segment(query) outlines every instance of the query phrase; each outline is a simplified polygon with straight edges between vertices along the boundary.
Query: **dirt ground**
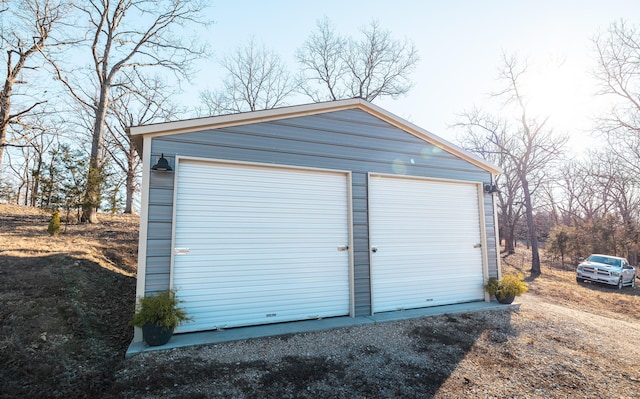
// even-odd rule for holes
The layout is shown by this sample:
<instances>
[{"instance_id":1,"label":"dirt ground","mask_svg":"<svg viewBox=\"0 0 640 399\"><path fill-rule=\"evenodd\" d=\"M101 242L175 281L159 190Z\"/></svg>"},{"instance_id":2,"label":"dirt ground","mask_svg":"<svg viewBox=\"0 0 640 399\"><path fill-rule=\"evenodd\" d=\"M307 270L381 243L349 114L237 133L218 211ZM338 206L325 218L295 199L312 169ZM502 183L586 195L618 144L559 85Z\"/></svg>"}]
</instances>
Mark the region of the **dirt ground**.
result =
<instances>
[{"instance_id":1,"label":"dirt ground","mask_svg":"<svg viewBox=\"0 0 640 399\"><path fill-rule=\"evenodd\" d=\"M155 352L123 359L133 333L128 325L135 303L135 264L138 220L134 217L102 215L103 223L97 226L64 226L59 237L51 238L46 232L49 215L34 209L0 204L0 398L31 397L72 398L170 398L174 397L285 398L635 398L640 397L640 288L619 290L592 284L576 284L572 265L543 264L543 275L529 282L530 292L519 299L522 308L518 312L498 311L436 317L335 330ZM528 261L525 250L502 260L506 272L527 271Z\"/></svg>"},{"instance_id":2,"label":"dirt ground","mask_svg":"<svg viewBox=\"0 0 640 399\"><path fill-rule=\"evenodd\" d=\"M115 371L122 367L124 355L133 334L128 324L134 308L138 218L128 216L102 216L103 223L97 226L63 225L59 237L50 237L46 231L50 215L31 208L0 205L0 397L6 398L57 397L98 398L111 388Z\"/></svg>"}]
</instances>

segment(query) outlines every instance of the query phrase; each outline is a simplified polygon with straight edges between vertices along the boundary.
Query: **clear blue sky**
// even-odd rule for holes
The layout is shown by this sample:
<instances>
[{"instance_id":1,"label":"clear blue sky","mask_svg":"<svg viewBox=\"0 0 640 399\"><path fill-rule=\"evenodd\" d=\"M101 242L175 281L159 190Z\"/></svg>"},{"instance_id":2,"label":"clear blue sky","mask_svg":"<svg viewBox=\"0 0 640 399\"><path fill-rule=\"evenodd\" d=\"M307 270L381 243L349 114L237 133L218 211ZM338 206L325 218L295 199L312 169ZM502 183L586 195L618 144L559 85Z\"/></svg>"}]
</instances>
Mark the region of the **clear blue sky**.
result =
<instances>
[{"instance_id":1,"label":"clear blue sky","mask_svg":"<svg viewBox=\"0 0 640 399\"><path fill-rule=\"evenodd\" d=\"M375 101L378 105L446 139L454 141L456 132L448 126L456 121L456 115L475 106L485 106L488 101L488 93L498 88L496 80L502 52L515 53L528 60L530 77L525 90L530 98L532 113L549 116L554 130L571 133L574 137L584 136L590 127L593 114L606 107L602 98L593 98L595 89L591 76L595 59L591 38L599 32L605 32L611 22L624 18L634 24L640 24L640 1L611 0L607 1L528 1L431 1L327 0L319 2L271 0L267 1L215 1L207 13L214 22L203 39L208 40L216 56L221 56L254 36L276 52L295 70L294 53L316 27L316 21L326 15L342 34L357 35L359 29L376 19L398 39L410 38L418 47L421 59L413 78L415 86L406 97L396 100ZM200 89L218 87L222 72L210 62L200 67L200 73L194 80ZM292 102L308 102L307 98L301 97Z\"/></svg>"}]
</instances>

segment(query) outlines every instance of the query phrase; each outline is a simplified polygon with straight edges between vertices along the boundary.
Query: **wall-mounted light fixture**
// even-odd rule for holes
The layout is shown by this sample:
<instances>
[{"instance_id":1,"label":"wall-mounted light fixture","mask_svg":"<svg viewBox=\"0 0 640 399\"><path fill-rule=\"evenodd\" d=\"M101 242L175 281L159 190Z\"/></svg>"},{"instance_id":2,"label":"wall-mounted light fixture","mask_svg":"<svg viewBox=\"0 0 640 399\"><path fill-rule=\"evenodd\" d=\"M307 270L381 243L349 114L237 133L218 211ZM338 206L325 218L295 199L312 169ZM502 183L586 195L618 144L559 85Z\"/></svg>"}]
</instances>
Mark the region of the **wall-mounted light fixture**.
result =
<instances>
[{"instance_id":1,"label":"wall-mounted light fixture","mask_svg":"<svg viewBox=\"0 0 640 399\"><path fill-rule=\"evenodd\" d=\"M497 185L490 183L485 183L483 186L484 192L486 193L490 193L490 194L499 192Z\"/></svg>"},{"instance_id":2,"label":"wall-mounted light fixture","mask_svg":"<svg viewBox=\"0 0 640 399\"><path fill-rule=\"evenodd\" d=\"M169 164L167 159L165 158L163 152L161 156L158 160L156 164L151 167L152 170L159 171L171 171L173 170Z\"/></svg>"}]
</instances>

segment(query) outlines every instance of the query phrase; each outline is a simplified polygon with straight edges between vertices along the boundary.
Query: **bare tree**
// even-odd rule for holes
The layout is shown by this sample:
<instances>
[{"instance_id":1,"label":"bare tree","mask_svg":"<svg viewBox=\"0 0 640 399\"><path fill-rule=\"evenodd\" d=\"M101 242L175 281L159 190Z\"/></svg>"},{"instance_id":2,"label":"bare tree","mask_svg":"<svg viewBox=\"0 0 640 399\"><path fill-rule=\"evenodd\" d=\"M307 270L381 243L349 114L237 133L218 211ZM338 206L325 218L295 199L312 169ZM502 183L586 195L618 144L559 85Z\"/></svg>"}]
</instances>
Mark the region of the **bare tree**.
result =
<instances>
[{"instance_id":1,"label":"bare tree","mask_svg":"<svg viewBox=\"0 0 640 399\"><path fill-rule=\"evenodd\" d=\"M474 109L464 115L462 121L457 125L466 127L466 134L461 139L461 143L464 148L477 154L497 165L502 167L502 173L496 177L495 183L499 188L497 195L497 202L500 230L500 234L505 243L505 253L510 254L515 253L516 234L518 225L524 214L522 198L522 185L515 165L511 163L508 154L501 149L495 142L504 142L511 126L505 121L497 118L478 109Z\"/></svg>"},{"instance_id":2,"label":"bare tree","mask_svg":"<svg viewBox=\"0 0 640 399\"><path fill-rule=\"evenodd\" d=\"M537 275L541 274L538 240L534 216L534 194L547 178L548 172L563 154L564 147L568 140L567 136L556 136L545 125L546 119L541 120L529 117L524 96L520 91L521 82L527 70L526 66L519 63L517 57L504 55L504 66L500 74L500 80L505 82L505 89L494 95L504 100L505 104L515 106L516 117L513 122L507 121L496 123L500 118L478 116L468 113L458 125L466 128L468 134L487 144L485 146L504 162L500 166L507 170L512 170L517 179L522 195L520 202L524 205L528 234L531 245L532 255L531 274Z\"/></svg>"},{"instance_id":3,"label":"bare tree","mask_svg":"<svg viewBox=\"0 0 640 399\"><path fill-rule=\"evenodd\" d=\"M586 220L593 220L600 211L600 199L598 193L600 190L591 178L591 165L584 162L576 161L570 161L562 164L559 169L560 173L559 184L561 191L562 197L558 204L562 217L562 223L566 225L574 225Z\"/></svg>"},{"instance_id":4,"label":"bare tree","mask_svg":"<svg viewBox=\"0 0 640 399\"><path fill-rule=\"evenodd\" d=\"M334 27L326 17L317 22L317 31L311 34L302 47L297 51L296 56L303 69L303 73L301 88L314 102L329 100L333 101L350 97L347 91L348 85L345 79L347 74L346 65L343 60L344 51L347 45L346 40L337 34Z\"/></svg>"},{"instance_id":5,"label":"bare tree","mask_svg":"<svg viewBox=\"0 0 640 399\"><path fill-rule=\"evenodd\" d=\"M110 112L112 116L107 124L107 131L105 148L114 165L124 174L125 200L125 206L124 213L133 213L134 194L139 190L138 183L138 175L141 159L127 132L127 127L174 119L177 107L171 103L171 98L175 95L175 91L165 90L166 82L157 77L138 80L134 91L128 90L129 95L116 95L117 100L112 103Z\"/></svg>"},{"instance_id":6,"label":"bare tree","mask_svg":"<svg viewBox=\"0 0 640 399\"><path fill-rule=\"evenodd\" d=\"M618 156L607 148L599 151L591 151L586 159L563 164L561 169L564 176L559 187L564 197L560 204L564 216L559 230L569 231L569 245L575 255L586 255L592 252L604 252L627 257L635 264L640 253L640 193L635 172L620 164Z\"/></svg>"},{"instance_id":7,"label":"bare tree","mask_svg":"<svg viewBox=\"0 0 640 399\"><path fill-rule=\"evenodd\" d=\"M317 23L317 31L311 35L297 52L296 57L302 67L301 90L315 102L357 97L370 101L384 97L396 98L408 92L413 85L410 76L419 61L417 49L409 40L400 41L393 38L390 31L381 28L377 21L372 21L368 27L362 29L362 38L358 40L351 38L344 38L337 34L333 26L326 17Z\"/></svg>"},{"instance_id":8,"label":"bare tree","mask_svg":"<svg viewBox=\"0 0 640 399\"><path fill-rule=\"evenodd\" d=\"M201 92L200 96L206 112L210 115L270 109L284 105L286 100L296 90L296 85L285 65L277 54L263 45L258 45L253 37L245 45L237 47L231 54L224 56L219 63L226 72L226 76L220 89L213 91L206 90Z\"/></svg>"},{"instance_id":9,"label":"bare tree","mask_svg":"<svg viewBox=\"0 0 640 399\"><path fill-rule=\"evenodd\" d=\"M640 215L640 194L638 186L638 178L633 170L627 167L628 162L619 158L615 153L607 150L598 152L592 159L592 175L596 183L596 188L600 194L597 198L601 200L603 211L602 217L608 216L615 219L619 227L618 239L614 241L613 249L627 255L634 255L633 259L637 254L639 233L638 228L638 223Z\"/></svg>"},{"instance_id":10,"label":"bare tree","mask_svg":"<svg viewBox=\"0 0 640 399\"><path fill-rule=\"evenodd\" d=\"M640 32L637 27L628 24L624 20L610 24L608 32L593 39L597 56L597 63L595 75L600 84L598 94L611 97L617 101L608 114L600 117L597 131L608 140L610 149L622 160L628 160L626 167L634 170L636 175L640 174Z\"/></svg>"},{"instance_id":11,"label":"bare tree","mask_svg":"<svg viewBox=\"0 0 640 399\"><path fill-rule=\"evenodd\" d=\"M206 2L179 0L91 0L76 4L77 9L89 22L86 32L90 35L89 54L92 64L83 71L91 73L82 80L82 72L76 71L70 79L60 65L53 63L58 77L77 101L82 104L93 120L90 160L87 175L82 220L92 223L98 222L96 212L100 202L100 172L103 161L105 133L109 108L115 100L113 88L133 88L132 79L139 77L138 70L153 68L171 71L179 78L188 78L191 63L205 55L206 49L195 40L190 40L175 28L183 28L186 24L201 23L199 19Z\"/></svg>"},{"instance_id":12,"label":"bare tree","mask_svg":"<svg viewBox=\"0 0 640 399\"><path fill-rule=\"evenodd\" d=\"M606 159L601 164L610 166L611 184L614 192L612 194L625 227L625 240L629 248L636 246L632 258L636 258L639 244L638 221L638 189L640 170L640 29L622 20L611 24L607 32L594 38L597 60L595 75L601 85L598 94L617 100L608 114L600 116L596 132L605 137L608 143Z\"/></svg>"},{"instance_id":13,"label":"bare tree","mask_svg":"<svg viewBox=\"0 0 640 399\"><path fill-rule=\"evenodd\" d=\"M29 72L38 69L38 64L31 62L45 47L61 45L61 42L49 43L51 35L61 24L68 11L67 2L51 0L27 0L8 4L0 3L3 12L9 11L10 17L10 29L0 31L0 47L5 55L4 60L4 83L0 92L0 170L5 147L14 145L7 141L9 127L13 124L19 124L22 118L30 114L46 101L40 96L28 95L25 90L16 90L16 85L26 85ZM29 87L31 91L43 92L37 88L37 84L31 83ZM22 99L21 103L15 103L14 98L21 94Z\"/></svg>"},{"instance_id":14,"label":"bare tree","mask_svg":"<svg viewBox=\"0 0 640 399\"><path fill-rule=\"evenodd\" d=\"M52 147L56 145L60 136L59 130L54 126L47 127L46 122L42 122L28 128L32 132L29 135L29 145L33 151L33 162L31 166L27 171L31 173L31 197L29 203L30 206L34 207L41 203L41 194L40 187L46 163L45 157Z\"/></svg>"}]
</instances>

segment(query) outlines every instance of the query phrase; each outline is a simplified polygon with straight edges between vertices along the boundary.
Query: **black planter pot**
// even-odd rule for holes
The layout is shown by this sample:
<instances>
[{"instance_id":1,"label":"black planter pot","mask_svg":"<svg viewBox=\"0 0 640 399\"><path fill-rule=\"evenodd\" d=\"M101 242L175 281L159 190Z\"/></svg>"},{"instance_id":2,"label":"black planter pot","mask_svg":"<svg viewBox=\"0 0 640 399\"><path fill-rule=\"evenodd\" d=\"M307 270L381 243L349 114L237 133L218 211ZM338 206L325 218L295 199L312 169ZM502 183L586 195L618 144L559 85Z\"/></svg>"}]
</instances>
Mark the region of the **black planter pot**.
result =
<instances>
[{"instance_id":1,"label":"black planter pot","mask_svg":"<svg viewBox=\"0 0 640 399\"><path fill-rule=\"evenodd\" d=\"M158 346L166 344L171 338L173 334L173 329L169 329L158 325L154 323L149 323L142 326L143 336L144 341L150 346Z\"/></svg>"},{"instance_id":2,"label":"black planter pot","mask_svg":"<svg viewBox=\"0 0 640 399\"><path fill-rule=\"evenodd\" d=\"M502 296L495 294L497 295L495 295L498 302L502 304L510 304L514 301L515 297L515 295L504 295L501 297Z\"/></svg>"}]
</instances>

